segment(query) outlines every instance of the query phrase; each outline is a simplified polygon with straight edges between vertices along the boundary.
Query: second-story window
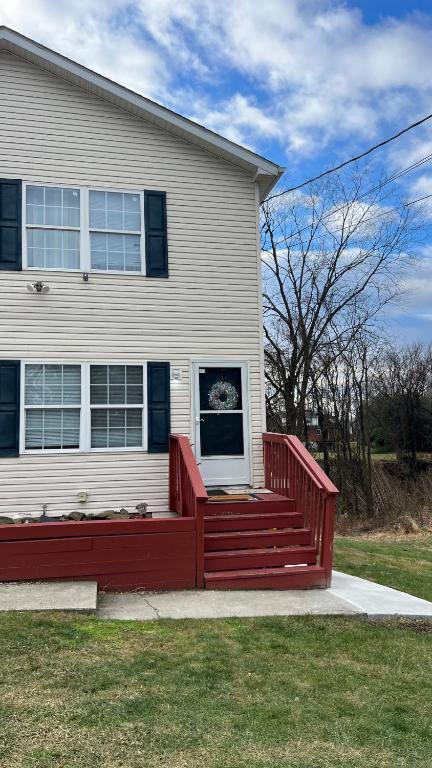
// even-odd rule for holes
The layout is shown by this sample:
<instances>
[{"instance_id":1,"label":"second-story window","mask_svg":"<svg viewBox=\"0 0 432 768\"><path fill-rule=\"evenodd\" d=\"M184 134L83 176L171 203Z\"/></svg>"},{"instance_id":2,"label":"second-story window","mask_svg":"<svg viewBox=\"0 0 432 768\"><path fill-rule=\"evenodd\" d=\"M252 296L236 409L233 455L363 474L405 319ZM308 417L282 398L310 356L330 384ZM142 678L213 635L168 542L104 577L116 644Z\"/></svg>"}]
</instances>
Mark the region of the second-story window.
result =
<instances>
[{"instance_id":1,"label":"second-story window","mask_svg":"<svg viewBox=\"0 0 432 768\"><path fill-rule=\"evenodd\" d=\"M51 269L80 269L80 190L72 188L34 186L28 185L26 197L27 253L27 262L29 267L35 267Z\"/></svg>"},{"instance_id":2,"label":"second-story window","mask_svg":"<svg viewBox=\"0 0 432 768\"><path fill-rule=\"evenodd\" d=\"M91 269L111 271L133 271L140 272L142 268L141 257L141 237L142 223L140 194L98 191L89 190L89 218Z\"/></svg>"}]
</instances>

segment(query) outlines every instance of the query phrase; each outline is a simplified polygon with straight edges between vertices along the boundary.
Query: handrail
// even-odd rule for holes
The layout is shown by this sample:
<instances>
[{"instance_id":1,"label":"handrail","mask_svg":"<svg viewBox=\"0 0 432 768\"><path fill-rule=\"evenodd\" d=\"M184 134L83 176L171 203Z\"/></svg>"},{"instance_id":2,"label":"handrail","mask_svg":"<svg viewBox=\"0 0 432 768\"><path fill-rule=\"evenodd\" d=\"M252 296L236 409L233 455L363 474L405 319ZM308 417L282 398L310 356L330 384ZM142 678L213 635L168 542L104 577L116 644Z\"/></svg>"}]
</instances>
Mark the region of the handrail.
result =
<instances>
[{"instance_id":1,"label":"handrail","mask_svg":"<svg viewBox=\"0 0 432 768\"><path fill-rule=\"evenodd\" d=\"M297 437L293 435L287 435L286 437L293 450L306 465L311 473L314 474L317 480L328 493L334 495L338 495L339 491L314 458Z\"/></svg>"},{"instance_id":2,"label":"handrail","mask_svg":"<svg viewBox=\"0 0 432 768\"><path fill-rule=\"evenodd\" d=\"M317 550L317 562L323 568L327 586L330 586L332 567L332 547L334 527L335 505L338 490L296 436L273 433L263 433L265 476L265 484L268 489L296 500L297 510L303 514L304 524L311 532L312 542Z\"/></svg>"},{"instance_id":3,"label":"handrail","mask_svg":"<svg viewBox=\"0 0 432 768\"><path fill-rule=\"evenodd\" d=\"M170 458L171 456L174 443L177 444L190 480L194 494L197 498L208 500L208 495L201 476L189 439L186 435L176 434L170 434Z\"/></svg>"},{"instance_id":4,"label":"handrail","mask_svg":"<svg viewBox=\"0 0 432 768\"><path fill-rule=\"evenodd\" d=\"M188 436L170 433L169 440L169 502L170 510L180 515L195 518L196 540L196 587L202 587L204 582L204 510L208 497Z\"/></svg>"}]
</instances>

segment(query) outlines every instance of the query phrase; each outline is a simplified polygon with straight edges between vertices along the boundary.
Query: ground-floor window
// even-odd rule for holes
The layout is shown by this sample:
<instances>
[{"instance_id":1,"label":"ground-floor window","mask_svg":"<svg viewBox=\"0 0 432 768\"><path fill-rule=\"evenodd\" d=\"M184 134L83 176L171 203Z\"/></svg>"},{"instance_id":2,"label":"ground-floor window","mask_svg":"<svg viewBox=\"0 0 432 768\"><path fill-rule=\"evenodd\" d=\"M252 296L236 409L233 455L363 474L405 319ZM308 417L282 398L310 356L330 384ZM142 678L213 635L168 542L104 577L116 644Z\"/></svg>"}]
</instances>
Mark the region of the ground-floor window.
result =
<instances>
[{"instance_id":1,"label":"ground-floor window","mask_svg":"<svg viewBox=\"0 0 432 768\"><path fill-rule=\"evenodd\" d=\"M56 450L99 450L145 448L146 368L145 364L36 363L23 363L23 429L22 446L25 451Z\"/></svg>"}]
</instances>

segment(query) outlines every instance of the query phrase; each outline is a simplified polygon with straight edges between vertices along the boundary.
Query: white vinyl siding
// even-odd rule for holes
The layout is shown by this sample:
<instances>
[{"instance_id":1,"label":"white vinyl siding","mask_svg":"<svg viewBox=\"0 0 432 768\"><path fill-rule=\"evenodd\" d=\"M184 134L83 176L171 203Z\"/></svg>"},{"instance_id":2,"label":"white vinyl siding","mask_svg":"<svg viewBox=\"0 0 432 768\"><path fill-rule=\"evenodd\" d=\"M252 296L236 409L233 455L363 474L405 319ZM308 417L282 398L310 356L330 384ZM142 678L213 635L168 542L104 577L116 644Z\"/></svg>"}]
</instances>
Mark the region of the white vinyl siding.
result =
<instances>
[{"instance_id":1,"label":"white vinyl siding","mask_svg":"<svg viewBox=\"0 0 432 768\"><path fill-rule=\"evenodd\" d=\"M85 361L94 364L169 360L172 368L181 369L181 380L171 384L171 430L176 433L191 434L191 405L190 372L193 361L228 361L249 363L253 479L257 487L262 483L263 377L260 307L256 185L246 172L85 92L15 56L0 53L0 159L3 177L21 178L28 183L99 190L110 189L140 193L143 189L167 191L169 279L148 279L142 274L92 272L86 284L78 272L32 270L31 279L40 279L52 289L45 295L28 294L29 272L3 273L1 353L2 359ZM154 512L168 509L168 456L132 449L28 454L0 461L0 512L39 513L46 502L49 515L77 509L76 493L81 490L89 491L86 509L132 508L141 501L147 501Z\"/></svg>"}]
</instances>

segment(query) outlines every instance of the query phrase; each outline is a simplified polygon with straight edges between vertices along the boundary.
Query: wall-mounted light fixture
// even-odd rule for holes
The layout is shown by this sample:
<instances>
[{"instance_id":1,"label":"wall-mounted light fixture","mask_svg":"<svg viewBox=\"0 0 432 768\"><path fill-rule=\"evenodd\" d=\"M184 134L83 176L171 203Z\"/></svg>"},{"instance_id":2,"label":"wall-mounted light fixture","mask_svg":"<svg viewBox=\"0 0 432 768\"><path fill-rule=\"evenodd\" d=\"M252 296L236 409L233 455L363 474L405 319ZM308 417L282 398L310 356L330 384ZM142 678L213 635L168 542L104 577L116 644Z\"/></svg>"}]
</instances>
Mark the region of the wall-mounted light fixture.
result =
<instances>
[{"instance_id":1,"label":"wall-mounted light fixture","mask_svg":"<svg viewBox=\"0 0 432 768\"><path fill-rule=\"evenodd\" d=\"M42 282L40 281L34 282L36 283L26 285L26 289L31 293L45 294L49 292L50 291L50 287Z\"/></svg>"}]
</instances>

